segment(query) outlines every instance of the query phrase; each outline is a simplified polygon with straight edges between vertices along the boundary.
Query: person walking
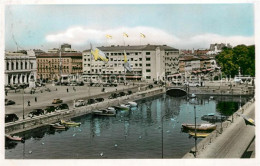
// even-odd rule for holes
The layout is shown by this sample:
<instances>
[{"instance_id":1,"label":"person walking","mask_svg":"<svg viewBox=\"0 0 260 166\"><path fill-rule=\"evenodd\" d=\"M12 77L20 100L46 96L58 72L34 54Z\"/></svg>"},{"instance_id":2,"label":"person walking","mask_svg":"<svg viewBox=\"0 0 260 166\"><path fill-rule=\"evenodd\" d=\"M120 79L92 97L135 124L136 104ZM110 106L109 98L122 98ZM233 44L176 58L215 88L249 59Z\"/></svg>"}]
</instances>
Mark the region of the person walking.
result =
<instances>
[{"instance_id":1,"label":"person walking","mask_svg":"<svg viewBox=\"0 0 260 166\"><path fill-rule=\"evenodd\" d=\"M30 101L28 99L28 106L30 106Z\"/></svg>"},{"instance_id":2,"label":"person walking","mask_svg":"<svg viewBox=\"0 0 260 166\"><path fill-rule=\"evenodd\" d=\"M5 93L6 97L8 93L8 90L6 90Z\"/></svg>"},{"instance_id":3,"label":"person walking","mask_svg":"<svg viewBox=\"0 0 260 166\"><path fill-rule=\"evenodd\" d=\"M37 97L35 97L35 102L37 102Z\"/></svg>"},{"instance_id":4,"label":"person walking","mask_svg":"<svg viewBox=\"0 0 260 166\"><path fill-rule=\"evenodd\" d=\"M68 94L69 90L67 87L67 92Z\"/></svg>"}]
</instances>

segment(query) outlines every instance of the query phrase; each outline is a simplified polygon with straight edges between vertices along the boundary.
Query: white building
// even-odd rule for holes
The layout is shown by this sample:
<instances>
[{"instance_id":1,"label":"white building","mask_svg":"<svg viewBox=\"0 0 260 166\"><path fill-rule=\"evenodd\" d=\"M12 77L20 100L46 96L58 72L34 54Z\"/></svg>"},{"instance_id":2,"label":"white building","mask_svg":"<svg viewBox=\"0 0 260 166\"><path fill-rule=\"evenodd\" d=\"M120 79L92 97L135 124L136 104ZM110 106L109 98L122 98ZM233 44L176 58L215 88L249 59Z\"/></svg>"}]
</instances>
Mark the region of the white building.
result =
<instances>
[{"instance_id":1,"label":"white building","mask_svg":"<svg viewBox=\"0 0 260 166\"><path fill-rule=\"evenodd\" d=\"M160 80L164 80L167 75L179 72L179 50L165 45L149 45L130 46L120 46L99 47L97 48L104 52L109 59L108 64L101 61L94 61L91 55L90 50L83 51L83 75L88 76L99 75L102 79L107 78L112 78L117 80L124 77L128 80L142 80L149 81ZM132 68L132 72L125 72L123 64L124 64L124 52L126 50L127 58Z\"/></svg>"},{"instance_id":2,"label":"white building","mask_svg":"<svg viewBox=\"0 0 260 166\"><path fill-rule=\"evenodd\" d=\"M34 87L35 86L36 76L37 67L36 62L36 58L35 54L33 50L28 50L30 51L16 52L6 52L5 55L5 85L24 84L29 84L30 87Z\"/></svg>"}]
</instances>

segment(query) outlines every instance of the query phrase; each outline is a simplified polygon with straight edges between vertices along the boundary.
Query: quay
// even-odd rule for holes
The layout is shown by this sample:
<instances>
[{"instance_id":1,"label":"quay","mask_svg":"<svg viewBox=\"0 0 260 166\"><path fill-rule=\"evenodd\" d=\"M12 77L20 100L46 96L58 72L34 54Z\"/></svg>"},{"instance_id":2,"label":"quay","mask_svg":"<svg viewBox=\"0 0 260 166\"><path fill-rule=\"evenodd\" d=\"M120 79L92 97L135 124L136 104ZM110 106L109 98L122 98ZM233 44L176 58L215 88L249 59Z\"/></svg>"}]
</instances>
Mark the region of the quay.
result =
<instances>
[{"instance_id":1,"label":"quay","mask_svg":"<svg viewBox=\"0 0 260 166\"><path fill-rule=\"evenodd\" d=\"M49 125L49 124L57 122L62 119L66 120L71 118L80 116L92 113L93 110L95 110L118 105L123 103L127 103L127 102L157 95L164 93L165 93L165 91L163 87L156 87L152 89L148 89L148 87L142 87L142 90L136 92L130 95L129 95L114 99L109 99L102 102L80 107L77 107L72 109L66 110L62 110L43 115L37 117L29 118L5 124L5 133L7 134L11 134L18 133L36 128L43 126Z\"/></svg>"},{"instance_id":2,"label":"quay","mask_svg":"<svg viewBox=\"0 0 260 166\"><path fill-rule=\"evenodd\" d=\"M255 127L251 125L246 124L244 119L236 113L242 114L250 118L255 119L255 102L254 98L248 102L244 105L236 112L226 121L222 123L222 128L220 123L216 130L212 132L212 133L197 144L197 151L194 146L188 153L183 156L183 158L241 158L246 151L250 148L252 153L251 158L256 156L254 156L255 147L253 147L255 139Z\"/></svg>"}]
</instances>

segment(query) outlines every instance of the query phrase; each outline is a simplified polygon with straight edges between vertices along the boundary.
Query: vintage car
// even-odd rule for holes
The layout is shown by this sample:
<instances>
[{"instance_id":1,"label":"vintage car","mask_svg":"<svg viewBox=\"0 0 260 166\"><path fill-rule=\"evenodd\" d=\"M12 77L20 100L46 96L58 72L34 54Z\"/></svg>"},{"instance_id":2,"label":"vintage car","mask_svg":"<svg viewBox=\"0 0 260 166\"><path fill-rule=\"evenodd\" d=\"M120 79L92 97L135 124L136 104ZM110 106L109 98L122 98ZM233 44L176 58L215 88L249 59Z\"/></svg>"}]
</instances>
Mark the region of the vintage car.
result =
<instances>
[{"instance_id":1,"label":"vintage car","mask_svg":"<svg viewBox=\"0 0 260 166\"><path fill-rule=\"evenodd\" d=\"M52 104L56 104L61 103L64 101L58 98L57 99L53 99L53 100Z\"/></svg>"}]
</instances>

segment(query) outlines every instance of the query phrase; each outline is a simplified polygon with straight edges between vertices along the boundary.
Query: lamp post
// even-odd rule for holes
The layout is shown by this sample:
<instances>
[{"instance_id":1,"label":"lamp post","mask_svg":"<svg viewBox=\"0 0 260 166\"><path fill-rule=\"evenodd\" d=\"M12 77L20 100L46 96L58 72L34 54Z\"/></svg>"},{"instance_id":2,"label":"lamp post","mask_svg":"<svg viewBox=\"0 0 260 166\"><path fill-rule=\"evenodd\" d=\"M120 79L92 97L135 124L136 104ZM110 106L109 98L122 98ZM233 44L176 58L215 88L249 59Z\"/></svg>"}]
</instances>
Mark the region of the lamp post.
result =
<instances>
[{"instance_id":1,"label":"lamp post","mask_svg":"<svg viewBox=\"0 0 260 166\"><path fill-rule=\"evenodd\" d=\"M194 137L195 141L195 149L194 156L196 159L197 151L197 128L196 124L197 126L196 118L197 120L196 113L196 107L197 103L195 99L193 99L195 98L191 99L190 103L193 104L194 104L194 117L195 131L195 139Z\"/></svg>"},{"instance_id":2,"label":"lamp post","mask_svg":"<svg viewBox=\"0 0 260 166\"><path fill-rule=\"evenodd\" d=\"M24 114L24 85L23 88L23 119L25 119Z\"/></svg>"}]
</instances>

